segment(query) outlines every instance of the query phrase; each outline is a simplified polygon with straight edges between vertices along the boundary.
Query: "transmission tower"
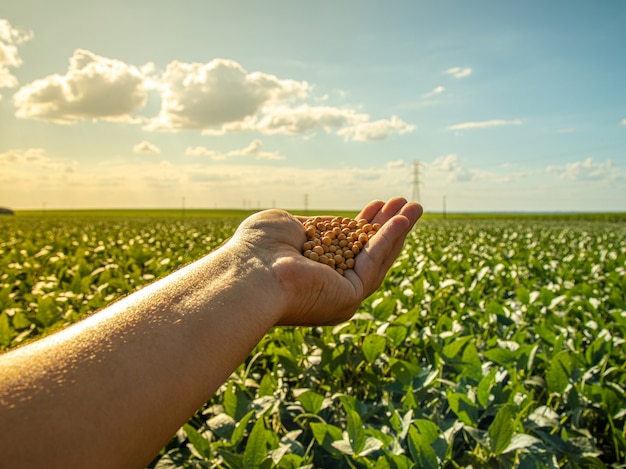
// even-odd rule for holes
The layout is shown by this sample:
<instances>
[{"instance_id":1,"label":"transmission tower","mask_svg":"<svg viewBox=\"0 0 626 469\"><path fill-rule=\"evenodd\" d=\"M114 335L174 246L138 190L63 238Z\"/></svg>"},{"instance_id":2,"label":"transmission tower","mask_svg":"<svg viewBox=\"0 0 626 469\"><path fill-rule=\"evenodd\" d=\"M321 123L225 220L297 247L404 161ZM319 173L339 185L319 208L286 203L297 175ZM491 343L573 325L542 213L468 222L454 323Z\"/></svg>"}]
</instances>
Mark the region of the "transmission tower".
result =
<instances>
[{"instance_id":1,"label":"transmission tower","mask_svg":"<svg viewBox=\"0 0 626 469\"><path fill-rule=\"evenodd\" d=\"M414 161L412 165L412 201L419 202L420 200L420 169L421 164L417 161Z\"/></svg>"}]
</instances>

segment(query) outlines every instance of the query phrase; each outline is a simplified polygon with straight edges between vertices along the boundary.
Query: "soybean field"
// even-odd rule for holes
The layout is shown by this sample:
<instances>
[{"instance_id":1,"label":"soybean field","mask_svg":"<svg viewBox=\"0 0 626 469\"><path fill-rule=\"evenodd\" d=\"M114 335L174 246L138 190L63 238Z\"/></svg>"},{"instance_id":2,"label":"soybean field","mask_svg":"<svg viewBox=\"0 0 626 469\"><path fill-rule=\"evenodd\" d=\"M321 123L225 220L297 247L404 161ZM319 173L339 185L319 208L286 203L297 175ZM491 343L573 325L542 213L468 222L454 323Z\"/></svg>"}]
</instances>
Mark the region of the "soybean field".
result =
<instances>
[{"instance_id":1,"label":"soybean field","mask_svg":"<svg viewBox=\"0 0 626 469\"><path fill-rule=\"evenodd\" d=\"M405 247L379 290L364 302L353 319L334 327L273 328L216 394L177 433L149 466L155 468L371 468L378 469L433 468L625 468L626 462L626 217L521 217L422 219L410 234ZM109 214L94 216L69 214L0 218L0 354L67 325L216 248L231 235L244 216L182 217Z\"/></svg>"}]
</instances>

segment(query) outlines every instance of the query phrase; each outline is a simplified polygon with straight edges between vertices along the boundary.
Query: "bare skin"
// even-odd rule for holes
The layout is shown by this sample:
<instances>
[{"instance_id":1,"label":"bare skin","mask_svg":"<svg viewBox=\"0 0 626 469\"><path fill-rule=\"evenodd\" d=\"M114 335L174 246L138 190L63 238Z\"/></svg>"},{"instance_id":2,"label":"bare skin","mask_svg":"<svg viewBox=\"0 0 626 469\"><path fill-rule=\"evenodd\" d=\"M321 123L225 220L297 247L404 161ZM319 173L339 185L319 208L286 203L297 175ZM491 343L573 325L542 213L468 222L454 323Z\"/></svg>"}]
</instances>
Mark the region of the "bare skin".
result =
<instances>
[{"instance_id":1,"label":"bare skin","mask_svg":"<svg viewBox=\"0 0 626 469\"><path fill-rule=\"evenodd\" d=\"M423 212L420 206L395 197L387 202L371 202L358 216L384 225L358 256L354 268L343 277L328 267L304 258L299 250L306 237L300 219L278 209L258 213L244 221L230 240L216 251L73 325L50 336L0 356L0 451L2 463L11 468L42 467L138 468L146 466L173 435L211 396L245 358L270 328L282 325L331 325L350 319L365 298L377 289L402 247L405 237Z\"/></svg>"}]
</instances>

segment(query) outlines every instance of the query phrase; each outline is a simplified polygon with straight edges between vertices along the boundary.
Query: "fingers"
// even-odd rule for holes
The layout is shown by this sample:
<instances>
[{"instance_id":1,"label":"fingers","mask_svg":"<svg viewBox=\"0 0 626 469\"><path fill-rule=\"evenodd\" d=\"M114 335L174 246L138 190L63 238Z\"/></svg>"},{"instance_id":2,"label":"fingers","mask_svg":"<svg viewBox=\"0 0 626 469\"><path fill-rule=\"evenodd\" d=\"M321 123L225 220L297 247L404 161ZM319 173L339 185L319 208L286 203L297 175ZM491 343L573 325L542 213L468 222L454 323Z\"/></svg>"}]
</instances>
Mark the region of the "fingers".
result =
<instances>
[{"instance_id":1,"label":"fingers","mask_svg":"<svg viewBox=\"0 0 626 469\"><path fill-rule=\"evenodd\" d=\"M397 257L401 250L407 235L424 211L418 203L407 203L405 199L399 198L393 198L381 207L372 220L383 225L379 231L366 245L362 253L356 261L355 272L360 278L363 283L363 290L367 296L375 291L381 284L387 272Z\"/></svg>"}]
</instances>

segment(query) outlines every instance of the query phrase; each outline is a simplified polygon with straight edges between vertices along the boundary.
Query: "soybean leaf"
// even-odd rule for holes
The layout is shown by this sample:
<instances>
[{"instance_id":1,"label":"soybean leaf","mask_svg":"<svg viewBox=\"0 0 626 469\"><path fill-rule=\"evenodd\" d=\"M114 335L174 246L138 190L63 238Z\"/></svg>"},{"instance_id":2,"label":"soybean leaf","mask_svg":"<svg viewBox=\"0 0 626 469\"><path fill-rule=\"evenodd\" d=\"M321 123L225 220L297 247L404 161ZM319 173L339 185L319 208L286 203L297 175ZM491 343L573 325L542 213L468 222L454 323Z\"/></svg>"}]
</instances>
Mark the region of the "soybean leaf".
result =
<instances>
[{"instance_id":1,"label":"soybean leaf","mask_svg":"<svg viewBox=\"0 0 626 469\"><path fill-rule=\"evenodd\" d=\"M543 443L539 439L531 435L525 434L514 434L508 446L501 452L504 454L512 452L521 449L527 449L533 446L541 447Z\"/></svg>"},{"instance_id":2,"label":"soybean leaf","mask_svg":"<svg viewBox=\"0 0 626 469\"><path fill-rule=\"evenodd\" d=\"M4 313L0 313L0 346L7 347L11 342L11 340L15 334L11 327L10 322L8 316Z\"/></svg>"},{"instance_id":3,"label":"soybean leaf","mask_svg":"<svg viewBox=\"0 0 626 469\"><path fill-rule=\"evenodd\" d=\"M490 448L492 452L497 455L502 454L509 444L514 432L514 418L512 413L508 406L505 406L500 408L489 428L488 433L490 440Z\"/></svg>"},{"instance_id":4,"label":"soybean leaf","mask_svg":"<svg viewBox=\"0 0 626 469\"><path fill-rule=\"evenodd\" d=\"M551 361L549 370L546 373L546 382L549 390L553 392L562 393L568 385L571 372L571 359L570 355L567 351L563 351L555 355Z\"/></svg>"},{"instance_id":5,"label":"soybean leaf","mask_svg":"<svg viewBox=\"0 0 626 469\"><path fill-rule=\"evenodd\" d=\"M325 397L311 390L308 390L298 396L297 399L302 405L305 411L313 414L317 414L321 410Z\"/></svg>"},{"instance_id":6,"label":"soybean leaf","mask_svg":"<svg viewBox=\"0 0 626 469\"><path fill-rule=\"evenodd\" d=\"M359 454L364 448L366 438L362 420L357 412L349 408L346 409L347 415L347 427L349 442L354 454Z\"/></svg>"},{"instance_id":7,"label":"soybean leaf","mask_svg":"<svg viewBox=\"0 0 626 469\"><path fill-rule=\"evenodd\" d=\"M384 321L388 319L391 315L395 313L397 309L397 300L393 297L386 297L379 303L373 308L373 314L376 319L380 321Z\"/></svg>"},{"instance_id":8,"label":"soybean leaf","mask_svg":"<svg viewBox=\"0 0 626 469\"><path fill-rule=\"evenodd\" d=\"M190 443L193 447L198 453L201 457L208 460L212 457L211 447L211 443L205 438L194 428L190 424L186 424L182 427Z\"/></svg>"},{"instance_id":9,"label":"soybean leaf","mask_svg":"<svg viewBox=\"0 0 626 469\"><path fill-rule=\"evenodd\" d=\"M482 378L478 385L477 390L477 399L481 406L485 408L488 404L491 393L490 394L491 389L495 382L495 378L497 370L496 368L493 368L487 375Z\"/></svg>"},{"instance_id":10,"label":"soybean leaf","mask_svg":"<svg viewBox=\"0 0 626 469\"><path fill-rule=\"evenodd\" d=\"M363 341L362 350L365 358L369 363L373 363L380 355L384 351L386 343L386 339L382 336L377 334L369 334Z\"/></svg>"},{"instance_id":11,"label":"soybean leaf","mask_svg":"<svg viewBox=\"0 0 626 469\"><path fill-rule=\"evenodd\" d=\"M478 408L466 395L458 393L449 392L447 396L450 407L460 420L467 425L476 426L478 418Z\"/></svg>"},{"instance_id":12,"label":"soybean leaf","mask_svg":"<svg viewBox=\"0 0 626 469\"><path fill-rule=\"evenodd\" d=\"M240 420L245 415L249 408L250 401L245 393L239 387L235 382L231 382L224 394L224 408L227 414L236 420Z\"/></svg>"},{"instance_id":13,"label":"soybean leaf","mask_svg":"<svg viewBox=\"0 0 626 469\"><path fill-rule=\"evenodd\" d=\"M255 423L247 441L243 456L244 469L257 469L266 457L267 453L267 439L266 435L267 431L265 428L263 419L259 418Z\"/></svg>"},{"instance_id":14,"label":"soybean leaf","mask_svg":"<svg viewBox=\"0 0 626 469\"><path fill-rule=\"evenodd\" d=\"M385 336L389 339L392 346L396 347L402 344L406 337L408 332L406 326L402 324L392 324L385 330Z\"/></svg>"},{"instance_id":15,"label":"soybean leaf","mask_svg":"<svg viewBox=\"0 0 626 469\"><path fill-rule=\"evenodd\" d=\"M313 422L309 425L317 442L317 443L330 453L334 455L335 451L332 443L336 441L341 441L343 437L341 429L331 424Z\"/></svg>"},{"instance_id":16,"label":"soybean leaf","mask_svg":"<svg viewBox=\"0 0 626 469\"><path fill-rule=\"evenodd\" d=\"M431 446L427 443L425 437L418 432L416 427L412 426L409 432L408 442L409 450L413 461L416 467L426 469L435 469L439 467L437 457Z\"/></svg>"},{"instance_id":17,"label":"soybean leaf","mask_svg":"<svg viewBox=\"0 0 626 469\"><path fill-rule=\"evenodd\" d=\"M422 419L418 419L414 421L414 424L428 445L435 442L440 436L441 432L438 426L434 423L428 420Z\"/></svg>"},{"instance_id":18,"label":"soybean leaf","mask_svg":"<svg viewBox=\"0 0 626 469\"><path fill-rule=\"evenodd\" d=\"M443 355L449 359L452 359L456 357L467 343L474 338L471 336L465 336L463 337L457 338L443 348Z\"/></svg>"},{"instance_id":19,"label":"soybean leaf","mask_svg":"<svg viewBox=\"0 0 626 469\"><path fill-rule=\"evenodd\" d=\"M248 422L252 416L256 412L253 410L251 410L238 422L231 436L231 443L236 446L242 439L247 426Z\"/></svg>"}]
</instances>

